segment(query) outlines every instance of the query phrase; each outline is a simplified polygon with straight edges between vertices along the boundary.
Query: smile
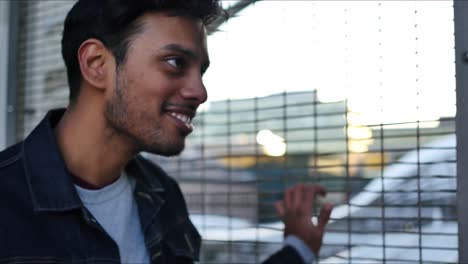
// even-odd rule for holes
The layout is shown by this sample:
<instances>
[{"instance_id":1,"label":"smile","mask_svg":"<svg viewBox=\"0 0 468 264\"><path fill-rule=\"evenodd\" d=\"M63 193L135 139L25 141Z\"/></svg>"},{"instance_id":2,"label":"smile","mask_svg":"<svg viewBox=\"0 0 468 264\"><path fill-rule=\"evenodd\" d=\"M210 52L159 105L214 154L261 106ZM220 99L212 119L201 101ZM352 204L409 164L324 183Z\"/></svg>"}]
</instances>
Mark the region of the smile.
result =
<instances>
[{"instance_id":1,"label":"smile","mask_svg":"<svg viewBox=\"0 0 468 264\"><path fill-rule=\"evenodd\" d=\"M170 112L170 115L176 119L182 122L187 128L187 129L192 130L193 128L192 123L191 125L192 118L186 115L178 113L172 112Z\"/></svg>"}]
</instances>

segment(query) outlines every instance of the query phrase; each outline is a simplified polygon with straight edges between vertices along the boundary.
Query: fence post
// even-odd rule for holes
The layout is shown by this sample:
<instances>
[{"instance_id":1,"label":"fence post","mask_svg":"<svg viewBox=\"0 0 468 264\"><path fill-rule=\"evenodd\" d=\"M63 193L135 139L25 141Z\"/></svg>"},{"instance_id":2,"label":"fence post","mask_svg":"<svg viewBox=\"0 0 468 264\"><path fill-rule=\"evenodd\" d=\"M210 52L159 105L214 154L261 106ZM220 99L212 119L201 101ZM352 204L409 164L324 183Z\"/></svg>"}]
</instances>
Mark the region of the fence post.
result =
<instances>
[{"instance_id":1,"label":"fence post","mask_svg":"<svg viewBox=\"0 0 468 264\"><path fill-rule=\"evenodd\" d=\"M456 127L457 137L457 204L459 235L459 263L468 263L468 207L465 205L468 200L468 162L466 162L468 155L468 105L466 101L468 98L468 11L468 1L454 1L455 42L456 66L456 83L457 105Z\"/></svg>"}]
</instances>

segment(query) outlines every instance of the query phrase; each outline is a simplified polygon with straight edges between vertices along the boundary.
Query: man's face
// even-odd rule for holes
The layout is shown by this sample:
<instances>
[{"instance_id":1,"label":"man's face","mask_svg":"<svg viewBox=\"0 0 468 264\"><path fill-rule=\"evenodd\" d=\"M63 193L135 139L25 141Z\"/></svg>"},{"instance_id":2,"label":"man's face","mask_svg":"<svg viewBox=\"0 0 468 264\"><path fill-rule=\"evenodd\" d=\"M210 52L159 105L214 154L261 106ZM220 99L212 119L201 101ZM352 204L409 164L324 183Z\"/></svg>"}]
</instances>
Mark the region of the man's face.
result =
<instances>
[{"instance_id":1,"label":"man's face","mask_svg":"<svg viewBox=\"0 0 468 264\"><path fill-rule=\"evenodd\" d=\"M115 87L107 94L105 115L109 125L118 132L129 138L138 149L166 156L179 154L183 150L185 138L192 130L191 121L195 114L197 107L207 99L207 94L202 81L202 76L209 64L206 45L206 34L202 22L188 17L176 16L169 16L163 13L152 13L142 17L144 28L142 32L135 35L131 41L127 52L126 61L120 65L117 71Z\"/></svg>"}]
</instances>

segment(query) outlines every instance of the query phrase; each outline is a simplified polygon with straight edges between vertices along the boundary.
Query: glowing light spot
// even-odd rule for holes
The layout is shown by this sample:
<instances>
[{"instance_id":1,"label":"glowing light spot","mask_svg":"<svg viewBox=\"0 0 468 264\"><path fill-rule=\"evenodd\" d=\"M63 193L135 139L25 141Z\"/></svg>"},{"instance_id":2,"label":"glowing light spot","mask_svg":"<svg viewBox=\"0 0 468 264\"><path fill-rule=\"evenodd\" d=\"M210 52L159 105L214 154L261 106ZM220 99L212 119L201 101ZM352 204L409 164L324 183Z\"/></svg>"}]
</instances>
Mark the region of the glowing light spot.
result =
<instances>
[{"instance_id":1,"label":"glowing light spot","mask_svg":"<svg viewBox=\"0 0 468 264\"><path fill-rule=\"evenodd\" d=\"M256 139L257 139L257 143L263 146L263 151L266 155L270 156L277 157L283 156L286 152L287 148L285 141L281 136L275 135L272 131L268 130L262 130L258 132Z\"/></svg>"}]
</instances>

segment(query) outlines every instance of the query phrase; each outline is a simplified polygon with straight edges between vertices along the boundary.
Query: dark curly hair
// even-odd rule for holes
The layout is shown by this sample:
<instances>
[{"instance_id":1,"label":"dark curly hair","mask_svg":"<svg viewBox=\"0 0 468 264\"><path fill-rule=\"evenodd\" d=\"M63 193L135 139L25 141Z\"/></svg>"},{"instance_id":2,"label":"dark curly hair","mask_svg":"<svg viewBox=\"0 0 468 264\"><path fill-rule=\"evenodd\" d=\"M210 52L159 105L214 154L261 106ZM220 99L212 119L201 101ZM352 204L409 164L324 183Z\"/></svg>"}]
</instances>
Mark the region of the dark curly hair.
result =
<instances>
[{"instance_id":1,"label":"dark curly hair","mask_svg":"<svg viewBox=\"0 0 468 264\"><path fill-rule=\"evenodd\" d=\"M149 12L167 12L171 15L178 16L187 16L202 20L205 25L210 24L223 12L218 0L79 0L68 13L64 23L64 27L62 41L62 54L67 70L68 80L70 91L70 104L75 101L79 93L82 77L77 56L78 50L82 43L88 39L95 38L103 42L106 47L111 51L114 56L118 66L124 62L129 45L133 36L142 31L142 25L138 18Z\"/></svg>"}]
</instances>

